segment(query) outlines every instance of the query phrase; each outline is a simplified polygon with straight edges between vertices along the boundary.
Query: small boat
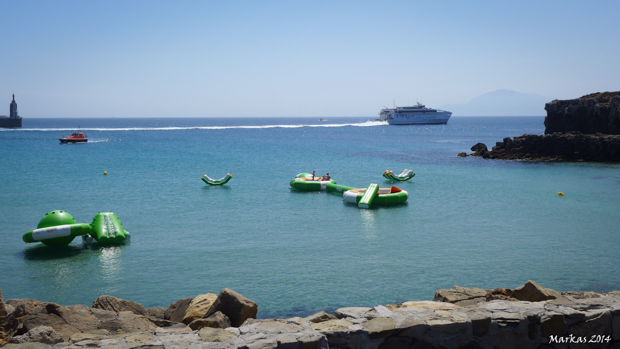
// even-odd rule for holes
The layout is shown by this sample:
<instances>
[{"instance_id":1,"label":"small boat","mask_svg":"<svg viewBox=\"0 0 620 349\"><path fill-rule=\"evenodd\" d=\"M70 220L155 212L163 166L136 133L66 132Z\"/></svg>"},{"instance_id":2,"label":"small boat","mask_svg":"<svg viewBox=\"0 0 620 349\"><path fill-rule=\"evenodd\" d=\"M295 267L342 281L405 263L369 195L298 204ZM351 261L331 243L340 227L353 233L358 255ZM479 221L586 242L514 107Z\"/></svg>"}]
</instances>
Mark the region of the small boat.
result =
<instances>
[{"instance_id":1,"label":"small boat","mask_svg":"<svg viewBox=\"0 0 620 349\"><path fill-rule=\"evenodd\" d=\"M328 121L326 119L322 118L320 118L319 121Z\"/></svg>"},{"instance_id":2,"label":"small boat","mask_svg":"<svg viewBox=\"0 0 620 349\"><path fill-rule=\"evenodd\" d=\"M66 138L64 135L59 139L61 143L78 143L87 142L88 140L86 135L85 135L81 132L75 132Z\"/></svg>"}]
</instances>

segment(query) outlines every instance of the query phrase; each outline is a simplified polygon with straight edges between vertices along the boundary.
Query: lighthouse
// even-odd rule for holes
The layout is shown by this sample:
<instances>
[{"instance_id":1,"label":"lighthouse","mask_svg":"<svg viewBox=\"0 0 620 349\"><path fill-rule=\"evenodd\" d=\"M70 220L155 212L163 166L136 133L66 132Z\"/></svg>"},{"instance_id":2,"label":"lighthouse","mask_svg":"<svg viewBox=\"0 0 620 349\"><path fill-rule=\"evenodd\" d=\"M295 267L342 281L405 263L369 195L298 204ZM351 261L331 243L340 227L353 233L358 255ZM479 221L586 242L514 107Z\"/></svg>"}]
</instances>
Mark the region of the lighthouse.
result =
<instances>
[{"instance_id":1,"label":"lighthouse","mask_svg":"<svg viewBox=\"0 0 620 349\"><path fill-rule=\"evenodd\" d=\"M17 109L17 104L15 101L15 97L13 93L13 99L10 105L10 116L8 117L4 116L0 116L0 127L7 128L22 128L22 119L19 115Z\"/></svg>"}]
</instances>

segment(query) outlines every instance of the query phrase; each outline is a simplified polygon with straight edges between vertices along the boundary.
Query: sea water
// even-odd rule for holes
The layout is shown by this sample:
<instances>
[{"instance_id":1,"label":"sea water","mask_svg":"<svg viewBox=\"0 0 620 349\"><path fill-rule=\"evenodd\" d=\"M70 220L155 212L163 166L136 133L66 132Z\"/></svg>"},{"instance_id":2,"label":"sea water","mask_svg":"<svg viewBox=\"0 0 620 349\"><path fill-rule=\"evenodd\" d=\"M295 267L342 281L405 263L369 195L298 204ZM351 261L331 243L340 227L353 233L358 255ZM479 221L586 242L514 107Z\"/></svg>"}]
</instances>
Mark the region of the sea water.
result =
<instances>
[{"instance_id":1,"label":"sea water","mask_svg":"<svg viewBox=\"0 0 620 349\"><path fill-rule=\"evenodd\" d=\"M480 141L490 147L505 137L544 133L543 117L452 118L447 125L391 126L361 118L331 118L321 123L315 118L94 119L24 119L24 129L0 129L0 288L5 299L29 298L66 305L91 304L99 295L110 295L138 302L147 307L166 306L177 300L230 288L258 303L260 318L300 316L347 306L371 306L413 300L431 300L437 289L459 286L487 288L522 286L528 279L559 291L588 290L603 292L620 289L620 166L615 164L522 162L456 157ZM113 211L132 235L131 242L117 246L83 245L79 237L66 247L56 248L22 242L22 233L34 229L45 212L65 209L79 222L90 223L96 212ZM383 187L396 186L410 193L408 202L400 206L363 209L343 202L340 195L321 192L296 192L288 184L297 173L314 171L320 176L328 172L340 184L363 189L373 182ZM397 173L411 168L417 175L409 182L391 183L381 176L386 169ZM58 138L80 128L90 138L87 144L60 144ZM200 180L203 174L218 179L231 172L233 180L221 187L210 187Z\"/></svg>"}]
</instances>

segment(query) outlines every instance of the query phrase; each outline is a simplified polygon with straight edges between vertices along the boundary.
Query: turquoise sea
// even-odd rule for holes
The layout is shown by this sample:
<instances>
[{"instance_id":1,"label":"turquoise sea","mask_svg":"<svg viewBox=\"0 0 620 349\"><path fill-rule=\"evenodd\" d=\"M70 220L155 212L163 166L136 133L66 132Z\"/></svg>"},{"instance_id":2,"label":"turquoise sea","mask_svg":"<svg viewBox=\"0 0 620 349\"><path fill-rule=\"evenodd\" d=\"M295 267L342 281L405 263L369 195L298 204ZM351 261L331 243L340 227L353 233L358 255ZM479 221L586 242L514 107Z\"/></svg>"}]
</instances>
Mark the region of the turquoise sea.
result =
<instances>
[{"instance_id":1,"label":"turquoise sea","mask_svg":"<svg viewBox=\"0 0 620 349\"><path fill-rule=\"evenodd\" d=\"M259 318L301 316L345 306L371 306L411 300L432 300L436 289L460 286L487 288L522 286L529 279L559 291L588 290L603 292L620 289L620 164L540 163L462 158L455 156L481 141L490 147L505 137L544 133L543 117L452 117L447 125L423 126L390 126L360 118L329 118L325 123L313 118L25 119L23 130L0 129L0 287L4 298L31 298L65 305L90 304L100 295L111 295L154 307L228 287L259 303ZM80 222L89 223L98 211L113 211L132 235L131 242L120 246L83 246L79 238L67 247L57 248L22 243L22 233L35 228L45 212L64 209ZM411 181L396 185L410 193L407 205L363 210L343 202L340 196L326 193L299 193L289 188L289 181L300 172L328 173L340 184L361 188L377 182L382 187L392 185L381 176L386 169L399 173L408 168L417 174ZM89 136L88 144L60 144L58 138L79 128ZM208 187L201 180L203 173L219 179L229 172L234 178L223 187Z\"/></svg>"}]
</instances>

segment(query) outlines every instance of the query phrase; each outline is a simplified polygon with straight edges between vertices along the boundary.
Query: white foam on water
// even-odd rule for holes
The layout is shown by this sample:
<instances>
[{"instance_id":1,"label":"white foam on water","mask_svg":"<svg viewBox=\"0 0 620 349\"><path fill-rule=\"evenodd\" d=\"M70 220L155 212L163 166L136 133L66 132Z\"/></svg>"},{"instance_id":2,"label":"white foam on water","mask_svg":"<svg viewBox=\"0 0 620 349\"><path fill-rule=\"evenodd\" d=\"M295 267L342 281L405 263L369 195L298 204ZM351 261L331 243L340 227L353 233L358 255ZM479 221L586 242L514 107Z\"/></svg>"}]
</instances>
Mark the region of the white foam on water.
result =
<instances>
[{"instance_id":1,"label":"white foam on water","mask_svg":"<svg viewBox=\"0 0 620 349\"><path fill-rule=\"evenodd\" d=\"M285 125L263 125L229 126L199 126L177 127L140 127L118 128L80 128L80 131L157 131L195 130L215 130L238 129L260 129L283 128L301 128L305 127L316 128L321 128L348 127L346 126L357 127L388 126L388 123L384 121L368 121L361 123L326 124L307 124ZM19 129L0 129L0 131L4 131L25 132L32 131L47 132L51 131L55 132L62 131L75 131L75 128L23 128Z\"/></svg>"}]
</instances>

